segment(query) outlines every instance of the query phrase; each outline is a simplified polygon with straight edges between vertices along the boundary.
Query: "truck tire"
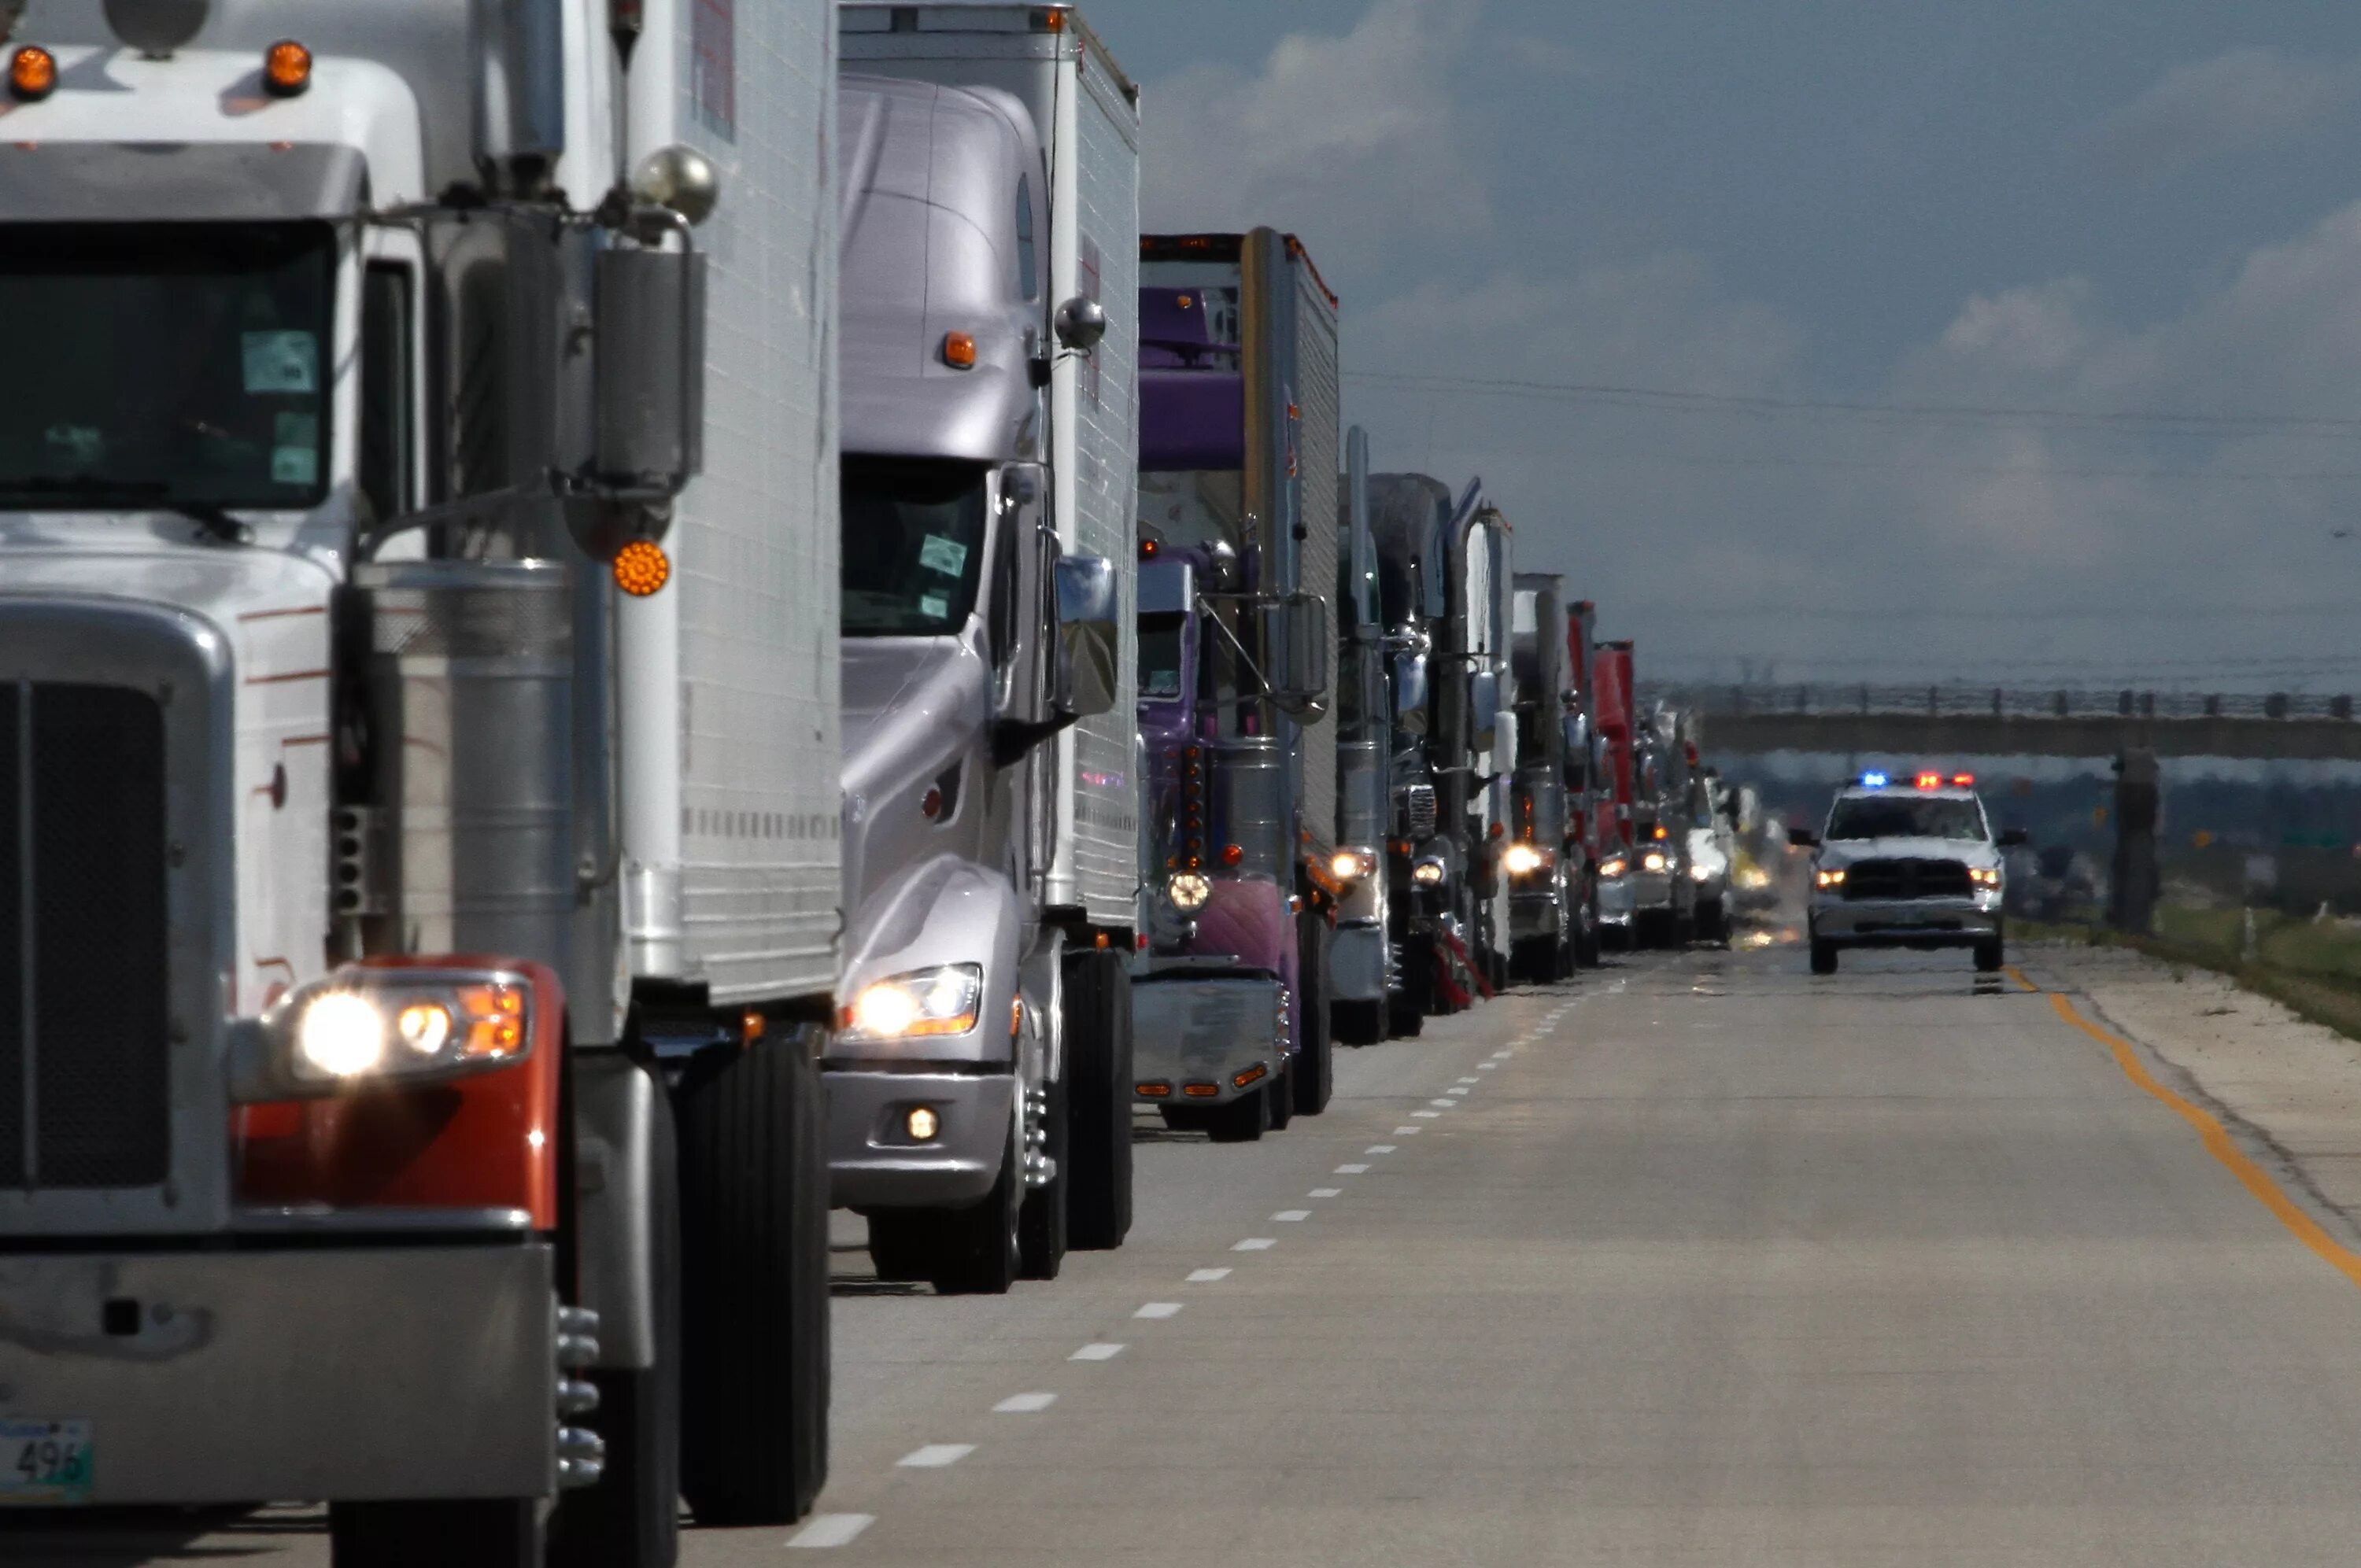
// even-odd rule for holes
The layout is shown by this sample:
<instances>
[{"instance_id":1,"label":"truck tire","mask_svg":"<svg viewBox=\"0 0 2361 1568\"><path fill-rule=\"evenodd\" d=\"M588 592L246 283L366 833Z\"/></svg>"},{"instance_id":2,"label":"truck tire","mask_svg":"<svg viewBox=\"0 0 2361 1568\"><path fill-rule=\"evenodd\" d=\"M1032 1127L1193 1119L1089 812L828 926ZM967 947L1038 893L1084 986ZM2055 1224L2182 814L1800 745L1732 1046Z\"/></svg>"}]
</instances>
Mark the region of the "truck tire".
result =
<instances>
[{"instance_id":1,"label":"truck tire","mask_svg":"<svg viewBox=\"0 0 2361 1568\"><path fill-rule=\"evenodd\" d=\"M1587 889L1577 909L1574 942L1574 962L1577 968L1597 968L1601 960L1601 932L1597 915L1595 888Z\"/></svg>"},{"instance_id":2,"label":"truck tire","mask_svg":"<svg viewBox=\"0 0 2361 1568\"><path fill-rule=\"evenodd\" d=\"M1299 984L1301 988L1301 1036L1288 1074L1292 1113L1309 1116L1322 1114L1332 1098L1334 1079L1329 965L1330 932L1325 917L1309 908L1298 916Z\"/></svg>"},{"instance_id":3,"label":"truck tire","mask_svg":"<svg viewBox=\"0 0 2361 1568\"><path fill-rule=\"evenodd\" d=\"M1295 1113L1293 1081L1295 1075L1295 1062L1290 1058L1282 1062L1279 1071L1265 1083L1264 1095L1268 1102L1267 1124L1270 1131L1282 1131L1290 1124Z\"/></svg>"},{"instance_id":4,"label":"truck tire","mask_svg":"<svg viewBox=\"0 0 2361 1568\"><path fill-rule=\"evenodd\" d=\"M1266 1092L1249 1092L1226 1104L1209 1109L1194 1125L1206 1134L1210 1141L1218 1144L1259 1141L1269 1127L1270 1096Z\"/></svg>"},{"instance_id":5,"label":"truck tire","mask_svg":"<svg viewBox=\"0 0 2361 1568\"><path fill-rule=\"evenodd\" d=\"M1069 1170L1068 1103L1066 1083L1060 1079L1046 1084L1047 1113L1043 1120L1044 1151L1056 1164L1055 1173L1046 1185L1025 1187L1020 1205L1019 1226L1020 1277L1051 1281L1059 1276L1069 1244L1068 1200L1072 1185ZM1070 1071L1074 1058L1070 1054L1066 1062Z\"/></svg>"},{"instance_id":6,"label":"truck tire","mask_svg":"<svg viewBox=\"0 0 2361 1568\"><path fill-rule=\"evenodd\" d=\"M1411 932L1402 938L1400 960L1400 990L1389 994L1389 1032L1397 1037L1414 1037L1422 1031L1423 1018L1434 1010L1434 949L1431 933Z\"/></svg>"},{"instance_id":7,"label":"truck tire","mask_svg":"<svg viewBox=\"0 0 2361 1568\"><path fill-rule=\"evenodd\" d=\"M655 1365L645 1369L593 1369L582 1375L599 1393L597 1409L572 1423L595 1430L605 1444L604 1471L597 1485L562 1494L548 1523L547 1568L671 1568L677 1556L683 1447L681 1310L682 1246L677 1138L667 1098L658 1083L651 1164L655 1197L651 1266L655 1295Z\"/></svg>"},{"instance_id":8,"label":"truck tire","mask_svg":"<svg viewBox=\"0 0 2361 1568\"><path fill-rule=\"evenodd\" d=\"M1554 938L1539 937L1515 939L1512 944L1510 966L1511 978L1519 982L1541 985L1553 983L1556 977L1557 943Z\"/></svg>"},{"instance_id":9,"label":"truck tire","mask_svg":"<svg viewBox=\"0 0 2361 1568\"><path fill-rule=\"evenodd\" d=\"M331 1503L328 1512L332 1568L412 1568L428 1563L451 1568L536 1568L543 1559L539 1498L496 1498Z\"/></svg>"},{"instance_id":10,"label":"truck tire","mask_svg":"<svg viewBox=\"0 0 2361 1568\"><path fill-rule=\"evenodd\" d=\"M1978 941L1974 946L1973 953L1974 968L1979 972L1989 973L2000 971L2004 962L2004 938L1998 935L1989 939Z\"/></svg>"},{"instance_id":11,"label":"truck tire","mask_svg":"<svg viewBox=\"0 0 2361 1568\"><path fill-rule=\"evenodd\" d=\"M1063 981L1067 1024L1065 1057L1070 1176L1065 1184L1069 1245L1081 1250L1108 1250L1122 1245L1133 1219L1134 1162L1131 1124L1134 1087L1134 1042L1130 970L1122 952L1093 948L1070 957Z\"/></svg>"},{"instance_id":12,"label":"truck tire","mask_svg":"<svg viewBox=\"0 0 2361 1568\"><path fill-rule=\"evenodd\" d=\"M826 1476L829 1380L828 1195L823 1093L813 1040L800 1030L746 1048L714 1052L694 1063L674 1093L679 1141L683 1253L683 1492L702 1524L744 1526L790 1523L807 1512Z\"/></svg>"},{"instance_id":13,"label":"truck tire","mask_svg":"<svg viewBox=\"0 0 2361 1568\"><path fill-rule=\"evenodd\" d=\"M1388 1034L1388 1002L1367 1000L1344 1001L1331 1000L1329 1014L1332 1040L1356 1047L1380 1043Z\"/></svg>"},{"instance_id":14,"label":"truck tire","mask_svg":"<svg viewBox=\"0 0 2361 1568\"><path fill-rule=\"evenodd\" d=\"M995 1185L982 1201L966 1209L933 1212L933 1228L938 1238L931 1275L932 1283L941 1295L1005 1295L1021 1274L1022 1153L1017 1129L1019 1118L1012 1115L1010 1135Z\"/></svg>"},{"instance_id":15,"label":"truck tire","mask_svg":"<svg viewBox=\"0 0 2361 1568\"><path fill-rule=\"evenodd\" d=\"M1839 965L1838 949L1834 943L1815 938L1810 942L1810 972L1816 975L1829 975L1837 972Z\"/></svg>"}]
</instances>

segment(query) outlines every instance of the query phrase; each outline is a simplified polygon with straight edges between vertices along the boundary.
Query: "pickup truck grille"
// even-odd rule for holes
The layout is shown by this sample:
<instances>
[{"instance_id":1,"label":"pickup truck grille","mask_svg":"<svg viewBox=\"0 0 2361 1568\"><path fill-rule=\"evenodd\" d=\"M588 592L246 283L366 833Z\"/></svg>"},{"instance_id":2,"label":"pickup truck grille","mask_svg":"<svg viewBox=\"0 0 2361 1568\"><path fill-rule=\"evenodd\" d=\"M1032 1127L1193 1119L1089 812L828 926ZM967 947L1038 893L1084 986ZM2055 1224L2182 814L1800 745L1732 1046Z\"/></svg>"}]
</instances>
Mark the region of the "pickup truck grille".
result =
<instances>
[{"instance_id":1,"label":"pickup truck grille","mask_svg":"<svg viewBox=\"0 0 2361 1568\"><path fill-rule=\"evenodd\" d=\"M1967 865L1956 861L1910 858L1865 860L1848 865L1842 890L1847 900L1907 900L1935 898L1967 898L1972 891Z\"/></svg>"},{"instance_id":2,"label":"pickup truck grille","mask_svg":"<svg viewBox=\"0 0 2361 1568\"><path fill-rule=\"evenodd\" d=\"M104 1189L156 1187L170 1172L165 749L163 711L153 696L126 687L21 681L0 685L0 1189Z\"/></svg>"}]
</instances>

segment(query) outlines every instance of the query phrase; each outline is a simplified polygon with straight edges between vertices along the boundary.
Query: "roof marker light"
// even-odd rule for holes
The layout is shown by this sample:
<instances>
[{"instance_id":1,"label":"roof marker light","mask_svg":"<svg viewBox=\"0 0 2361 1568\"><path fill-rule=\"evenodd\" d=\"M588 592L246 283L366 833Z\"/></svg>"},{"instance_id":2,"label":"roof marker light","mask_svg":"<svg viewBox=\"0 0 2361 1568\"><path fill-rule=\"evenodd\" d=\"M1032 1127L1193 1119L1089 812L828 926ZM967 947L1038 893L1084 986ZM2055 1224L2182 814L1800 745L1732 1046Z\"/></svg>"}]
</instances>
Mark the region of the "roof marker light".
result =
<instances>
[{"instance_id":1,"label":"roof marker light","mask_svg":"<svg viewBox=\"0 0 2361 1568\"><path fill-rule=\"evenodd\" d=\"M637 539L625 543L613 558L611 568L614 580L622 593L633 598L646 598L659 591L670 578L672 568L665 552L653 540Z\"/></svg>"},{"instance_id":2,"label":"roof marker light","mask_svg":"<svg viewBox=\"0 0 2361 1568\"><path fill-rule=\"evenodd\" d=\"M290 98L302 94L311 83L313 63L312 50L294 39L283 39L271 45L265 52L262 74L265 87L274 97Z\"/></svg>"},{"instance_id":3,"label":"roof marker light","mask_svg":"<svg viewBox=\"0 0 2361 1568\"><path fill-rule=\"evenodd\" d=\"M38 102L49 96L57 86L58 70L56 59L49 50L36 46L27 46L16 50L10 62L9 82L12 94L22 102Z\"/></svg>"},{"instance_id":4,"label":"roof marker light","mask_svg":"<svg viewBox=\"0 0 2361 1568\"><path fill-rule=\"evenodd\" d=\"M1962 773L1954 775L1951 782L1954 786L1963 788L1972 787L1975 782L1973 774Z\"/></svg>"},{"instance_id":5,"label":"roof marker light","mask_svg":"<svg viewBox=\"0 0 2361 1568\"><path fill-rule=\"evenodd\" d=\"M1889 775L1883 772L1874 771L1862 773L1860 782L1864 788L1885 788L1890 783Z\"/></svg>"},{"instance_id":6,"label":"roof marker light","mask_svg":"<svg viewBox=\"0 0 2361 1568\"><path fill-rule=\"evenodd\" d=\"M946 366L961 370L972 368L977 362L977 345L973 335L963 332L953 331L947 334L941 345L941 356Z\"/></svg>"}]
</instances>

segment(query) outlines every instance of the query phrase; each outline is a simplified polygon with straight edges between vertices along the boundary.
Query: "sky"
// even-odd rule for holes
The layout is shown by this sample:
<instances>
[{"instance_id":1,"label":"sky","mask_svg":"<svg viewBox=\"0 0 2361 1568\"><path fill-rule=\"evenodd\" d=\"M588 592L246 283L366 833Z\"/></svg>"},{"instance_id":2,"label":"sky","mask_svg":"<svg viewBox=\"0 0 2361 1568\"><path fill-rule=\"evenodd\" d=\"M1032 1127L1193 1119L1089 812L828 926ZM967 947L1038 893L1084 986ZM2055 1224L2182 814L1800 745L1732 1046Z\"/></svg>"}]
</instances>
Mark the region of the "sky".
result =
<instances>
[{"instance_id":1,"label":"sky","mask_svg":"<svg viewBox=\"0 0 2361 1568\"><path fill-rule=\"evenodd\" d=\"M1144 222L1150 230L1273 225L1300 234L1343 302L1347 418L1369 428L1377 466L1482 478L1515 527L1520 568L1563 572L1655 679L1964 680L1981 684L2361 691L2361 6L2324 0L1084 0L1085 15L1144 91Z\"/></svg>"}]
</instances>

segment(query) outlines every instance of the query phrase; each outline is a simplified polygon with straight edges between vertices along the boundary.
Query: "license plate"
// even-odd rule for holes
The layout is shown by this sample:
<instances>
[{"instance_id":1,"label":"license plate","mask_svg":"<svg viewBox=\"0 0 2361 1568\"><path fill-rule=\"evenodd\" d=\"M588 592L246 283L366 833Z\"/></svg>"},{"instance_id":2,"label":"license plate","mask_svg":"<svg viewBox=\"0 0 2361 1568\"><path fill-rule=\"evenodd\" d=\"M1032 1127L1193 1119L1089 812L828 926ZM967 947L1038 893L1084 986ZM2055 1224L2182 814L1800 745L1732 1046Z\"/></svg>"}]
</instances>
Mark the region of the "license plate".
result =
<instances>
[{"instance_id":1,"label":"license plate","mask_svg":"<svg viewBox=\"0 0 2361 1568\"><path fill-rule=\"evenodd\" d=\"M92 1422L82 1420L0 1417L0 1506L82 1505L89 1500L93 1462Z\"/></svg>"}]
</instances>

